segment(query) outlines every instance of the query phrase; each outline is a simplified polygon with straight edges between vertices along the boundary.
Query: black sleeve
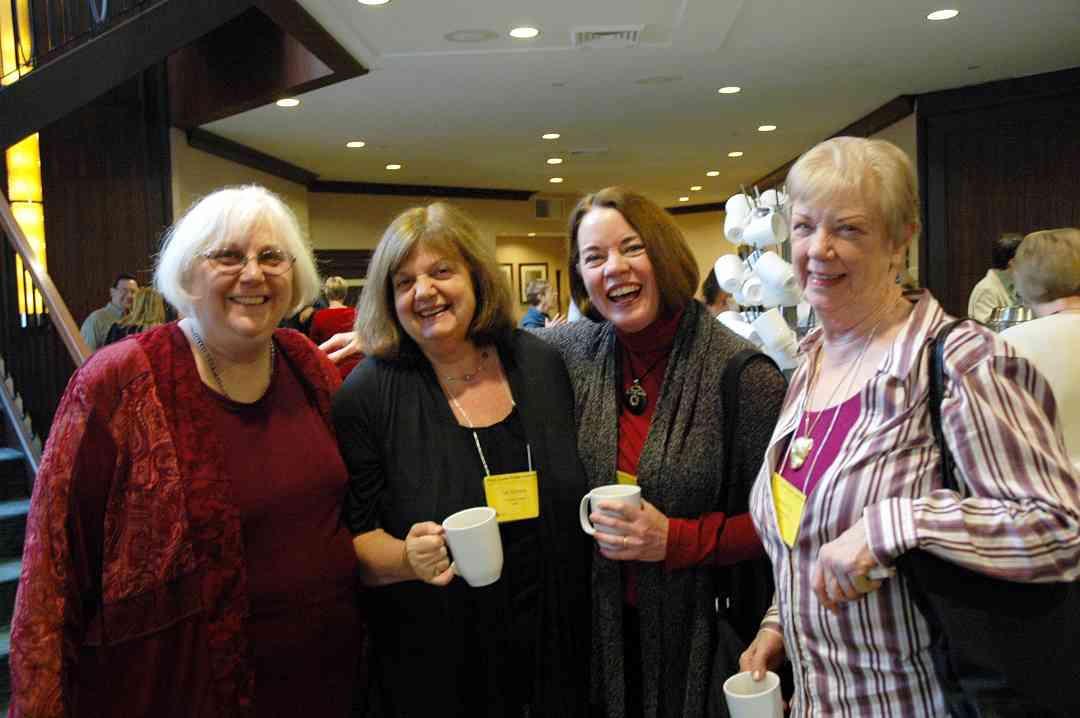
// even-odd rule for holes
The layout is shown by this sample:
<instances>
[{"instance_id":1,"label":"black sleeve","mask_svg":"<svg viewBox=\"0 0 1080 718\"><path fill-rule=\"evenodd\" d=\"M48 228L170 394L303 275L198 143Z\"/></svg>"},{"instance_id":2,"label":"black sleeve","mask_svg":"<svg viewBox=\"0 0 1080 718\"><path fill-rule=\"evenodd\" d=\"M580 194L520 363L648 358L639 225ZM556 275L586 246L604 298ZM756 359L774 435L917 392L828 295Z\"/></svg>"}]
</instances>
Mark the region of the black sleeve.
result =
<instances>
[{"instance_id":1,"label":"black sleeve","mask_svg":"<svg viewBox=\"0 0 1080 718\"><path fill-rule=\"evenodd\" d=\"M380 399L378 368L375 360L369 359L361 363L350 375L333 399L332 418L340 451L350 474L342 514L344 523L354 536L381 527L382 506L385 499L386 473L382 458L380 412L377 405Z\"/></svg>"}]
</instances>

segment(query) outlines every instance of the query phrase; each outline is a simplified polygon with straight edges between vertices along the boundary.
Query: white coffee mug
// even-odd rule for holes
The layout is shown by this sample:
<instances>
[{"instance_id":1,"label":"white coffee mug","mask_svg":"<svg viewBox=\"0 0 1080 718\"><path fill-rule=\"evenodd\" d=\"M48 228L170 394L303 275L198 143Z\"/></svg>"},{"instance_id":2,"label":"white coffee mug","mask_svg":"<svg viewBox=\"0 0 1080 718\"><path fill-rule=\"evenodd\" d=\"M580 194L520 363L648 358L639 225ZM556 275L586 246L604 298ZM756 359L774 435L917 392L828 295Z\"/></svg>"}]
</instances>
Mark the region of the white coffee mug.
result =
<instances>
[{"instance_id":1,"label":"white coffee mug","mask_svg":"<svg viewBox=\"0 0 1080 718\"><path fill-rule=\"evenodd\" d=\"M713 268L718 285L726 292L732 295L741 284L746 270L743 260L737 254L723 254L715 262Z\"/></svg>"},{"instance_id":2,"label":"white coffee mug","mask_svg":"<svg viewBox=\"0 0 1080 718\"><path fill-rule=\"evenodd\" d=\"M789 327L779 308L774 308L761 314L751 325L762 340L765 346L771 348L779 348L796 339L794 331Z\"/></svg>"},{"instance_id":3,"label":"white coffee mug","mask_svg":"<svg viewBox=\"0 0 1080 718\"><path fill-rule=\"evenodd\" d=\"M753 274L746 276L740 286L734 294L739 304L747 306L757 306L761 304L764 294L764 286L760 278Z\"/></svg>"},{"instance_id":4,"label":"white coffee mug","mask_svg":"<svg viewBox=\"0 0 1080 718\"><path fill-rule=\"evenodd\" d=\"M783 708L779 676L769 670L761 681L754 681L750 671L735 674L724 682L723 689L731 718L783 718Z\"/></svg>"},{"instance_id":5,"label":"white coffee mug","mask_svg":"<svg viewBox=\"0 0 1080 718\"><path fill-rule=\"evenodd\" d=\"M787 238L787 224L782 214L774 210L757 209L742 234L742 242L762 249L773 245L783 243Z\"/></svg>"},{"instance_id":6,"label":"white coffee mug","mask_svg":"<svg viewBox=\"0 0 1080 718\"><path fill-rule=\"evenodd\" d=\"M746 195L740 192L729 197L725 204L725 212L726 218L734 218L734 221L741 223L752 212L752 207L750 202Z\"/></svg>"},{"instance_id":7,"label":"white coffee mug","mask_svg":"<svg viewBox=\"0 0 1080 718\"><path fill-rule=\"evenodd\" d=\"M622 531L602 525L594 526L589 519L590 507L591 502L607 501L620 503L629 506L641 506L640 486L625 484L612 484L594 488L581 499L579 510L579 517L582 530L590 536L594 536L598 532L613 535L625 535ZM603 515L618 518L618 514L604 511L598 511Z\"/></svg>"},{"instance_id":8,"label":"white coffee mug","mask_svg":"<svg viewBox=\"0 0 1080 718\"><path fill-rule=\"evenodd\" d=\"M725 216L724 225L724 235L727 241L737 246L742 243L742 239L746 224L746 217L729 213Z\"/></svg>"},{"instance_id":9,"label":"white coffee mug","mask_svg":"<svg viewBox=\"0 0 1080 718\"><path fill-rule=\"evenodd\" d=\"M495 508L487 507L475 507L456 512L442 522L446 539L453 561L450 567L472 587L482 587L495 583L500 577L503 564L503 552Z\"/></svg>"},{"instance_id":10,"label":"white coffee mug","mask_svg":"<svg viewBox=\"0 0 1080 718\"><path fill-rule=\"evenodd\" d=\"M798 282L792 265L773 251L767 251L757 258L754 268L755 273L768 285L777 289L798 290Z\"/></svg>"}]
</instances>

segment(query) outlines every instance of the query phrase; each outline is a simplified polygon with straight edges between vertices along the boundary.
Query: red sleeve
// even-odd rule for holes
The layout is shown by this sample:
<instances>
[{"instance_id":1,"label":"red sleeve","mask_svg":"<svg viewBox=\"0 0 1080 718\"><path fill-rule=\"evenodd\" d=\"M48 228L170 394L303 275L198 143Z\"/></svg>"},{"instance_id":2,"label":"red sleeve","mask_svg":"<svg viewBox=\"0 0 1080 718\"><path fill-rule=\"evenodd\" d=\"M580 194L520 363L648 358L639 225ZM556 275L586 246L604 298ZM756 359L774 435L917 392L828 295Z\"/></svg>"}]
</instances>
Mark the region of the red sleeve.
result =
<instances>
[{"instance_id":1,"label":"red sleeve","mask_svg":"<svg viewBox=\"0 0 1080 718\"><path fill-rule=\"evenodd\" d=\"M756 533L749 513L737 515L728 519L723 512L713 512L696 519L669 519L667 550L665 561L665 570L674 571L708 563L718 566L725 566L764 555L764 549Z\"/></svg>"}]
</instances>

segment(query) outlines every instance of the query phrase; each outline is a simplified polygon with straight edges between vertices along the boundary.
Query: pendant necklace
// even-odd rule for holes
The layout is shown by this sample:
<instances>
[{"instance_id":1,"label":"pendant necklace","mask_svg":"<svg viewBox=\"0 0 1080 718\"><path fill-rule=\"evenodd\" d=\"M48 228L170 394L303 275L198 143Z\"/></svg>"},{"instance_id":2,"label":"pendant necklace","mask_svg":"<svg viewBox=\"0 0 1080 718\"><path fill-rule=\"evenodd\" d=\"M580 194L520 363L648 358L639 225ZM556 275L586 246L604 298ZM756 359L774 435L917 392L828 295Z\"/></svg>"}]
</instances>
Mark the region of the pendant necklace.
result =
<instances>
[{"instance_id":1,"label":"pendant necklace","mask_svg":"<svg viewBox=\"0 0 1080 718\"><path fill-rule=\"evenodd\" d=\"M810 396L814 393L820 368L820 357L824 347L819 348L815 354L807 389L802 400L799 425L807 424L801 436L797 435L792 441L788 450L790 467L794 470L800 469L813 449L815 444L812 434L824 413L824 409L832 405L840 386L846 385L848 390L879 327L895 304L894 302L872 328L857 357L839 381L835 383L823 409L816 414L812 420L808 419L806 409ZM833 418L840 412L838 407Z\"/></svg>"},{"instance_id":2,"label":"pendant necklace","mask_svg":"<svg viewBox=\"0 0 1080 718\"><path fill-rule=\"evenodd\" d=\"M205 360L208 368L222 394L231 401L236 401L229 392L226 387L216 366L215 360L207 348L203 339L192 325L190 331L197 348ZM276 347L272 339L270 345L270 375L273 376L273 372L276 362Z\"/></svg>"},{"instance_id":3,"label":"pendant necklace","mask_svg":"<svg viewBox=\"0 0 1080 718\"><path fill-rule=\"evenodd\" d=\"M467 383L472 382L481 372L484 368L488 355L488 350L482 350L479 361L474 371L470 373L466 373L459 377L447 376L442 377L448 383L464 382Z\"/></svg>"},{"instance_id":4,"label":"pendant necklace","mask_svg":"<svg viewBox=\"0 0 1080 718\"><path fill-rule=\"evenodd\" d=\"M657 359L644 373L637 377L633 377L633 367L629 352L627 351L628 364L629 364L632 377L632 383L624 392L624 397L627 409L634 415L639 416L645 412L648 406L649 397L641 382L645 378L666 358L666 354Z\"/></svg>"}]
</instances>

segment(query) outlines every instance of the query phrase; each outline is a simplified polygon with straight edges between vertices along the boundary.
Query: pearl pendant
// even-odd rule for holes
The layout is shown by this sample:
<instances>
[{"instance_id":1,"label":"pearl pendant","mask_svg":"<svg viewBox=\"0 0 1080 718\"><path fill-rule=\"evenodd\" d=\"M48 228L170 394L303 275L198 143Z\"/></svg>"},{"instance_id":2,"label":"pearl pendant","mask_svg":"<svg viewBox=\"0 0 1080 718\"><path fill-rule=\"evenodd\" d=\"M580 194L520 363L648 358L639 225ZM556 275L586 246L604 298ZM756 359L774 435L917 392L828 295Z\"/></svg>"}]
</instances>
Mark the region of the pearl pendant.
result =
<instances>
[{"instance_id":1,"label":"pearl pendant","mask_svg":"<svg viewBox=\"0 0 1080 718\"><path fill-rule=\"evenodd\" d=\"M792 469L797 470L804 464L808 455L813 448L813 439L809 437L804 436L802 437L797 437L793 440L790 453L790 465Z\"/></svg>"}]
</instances>

